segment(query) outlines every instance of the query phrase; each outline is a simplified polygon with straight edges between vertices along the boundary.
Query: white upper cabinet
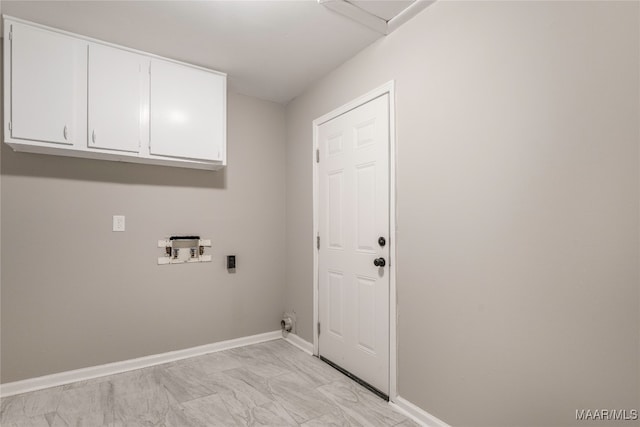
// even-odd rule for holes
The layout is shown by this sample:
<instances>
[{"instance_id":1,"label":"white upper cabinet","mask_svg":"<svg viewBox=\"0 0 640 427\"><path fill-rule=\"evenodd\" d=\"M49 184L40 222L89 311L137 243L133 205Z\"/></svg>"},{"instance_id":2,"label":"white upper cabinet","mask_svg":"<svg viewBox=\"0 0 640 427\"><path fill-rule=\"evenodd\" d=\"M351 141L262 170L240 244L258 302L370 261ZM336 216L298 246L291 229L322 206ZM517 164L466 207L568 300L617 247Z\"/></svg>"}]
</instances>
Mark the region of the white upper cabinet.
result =
<instances>
[{"instance_id":1,"label":"white upper cabinet","mask_svg":"<svg viewBox=\"0 0 640 427\"><path fill-rule=\"evenodd\" d=\"M83 44L72 38L59 34L17 23L10 23L9 28L11 86L4 96L10 96L10 106L6 104L10 118L10 137L20 139L72 145L82 135L77 135L75 126L77 118L76 112L78 107L76 96L76 62L82 54Z\"/></svg>"},{"instance_id":2,"label":"white upper cabinet","mask_svg":"<svg viewBox=\"0 0 640 427\"><path fill-rule=\"evenodd\" d=\"M141 120L143 103L143 66L146 75L148 68L148 59L140 55L107 46L89 43L88 61L88 146L94 148L138 152L141 144Z\"/></svg>"},{"instance_id":3,"label":"white upper cabinet","mask_svg":"<svg viewBox=\"0 0 640 427\"><path fill-rule=\"evenodd\" d=\"M17 19L4 16L4 141L16 151L213 170L226 166L226 74L186 64Z\"/></svg>"},{"instance_id":4,"label":"white upper cabinet","mask_svg":"<svg viewBox=\"0 0 640 427\"><path fill-rule=\"evenodd\" d=\"M225 108L226 78L216 73L188 67L166 61L153 59L151 63L150 80L150 153L155 155L224 161L224 148L226 120Z\"/></svg>"}]
</instances>

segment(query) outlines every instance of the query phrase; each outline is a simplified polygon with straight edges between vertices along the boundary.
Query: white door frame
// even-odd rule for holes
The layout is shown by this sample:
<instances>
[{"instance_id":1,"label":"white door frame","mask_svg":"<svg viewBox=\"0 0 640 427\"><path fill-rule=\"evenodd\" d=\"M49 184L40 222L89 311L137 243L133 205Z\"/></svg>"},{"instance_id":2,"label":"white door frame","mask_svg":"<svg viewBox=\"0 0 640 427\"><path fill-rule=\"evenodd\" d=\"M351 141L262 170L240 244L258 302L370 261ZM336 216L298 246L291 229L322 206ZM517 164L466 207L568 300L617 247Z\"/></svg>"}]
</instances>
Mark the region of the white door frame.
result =
<instances>
[{"instance_id":1,"label":"white door frame","mask_svg":"<svg viewBox=\"0 0 640 427\"><path fill-rule=\"evenodd\" d=\"M313 166L313 234L312 238L313 252L313 354L317 356L319 352L318 322L319 318L319 275L317 243L316 239L318 234L319 200L318 164L316 160L316 151L318 147L318 129L320 125L385 94L389 94L389 203L390 207L389 218L390 223L389 272L390 285L389 290L389 400L395 403L397 395L397 349L396 326L397 318L396 305L396 153L395 118L395 84L392 80L324 115L312 122L313 132L312 158Z\"/></svg>"}]
</instances>

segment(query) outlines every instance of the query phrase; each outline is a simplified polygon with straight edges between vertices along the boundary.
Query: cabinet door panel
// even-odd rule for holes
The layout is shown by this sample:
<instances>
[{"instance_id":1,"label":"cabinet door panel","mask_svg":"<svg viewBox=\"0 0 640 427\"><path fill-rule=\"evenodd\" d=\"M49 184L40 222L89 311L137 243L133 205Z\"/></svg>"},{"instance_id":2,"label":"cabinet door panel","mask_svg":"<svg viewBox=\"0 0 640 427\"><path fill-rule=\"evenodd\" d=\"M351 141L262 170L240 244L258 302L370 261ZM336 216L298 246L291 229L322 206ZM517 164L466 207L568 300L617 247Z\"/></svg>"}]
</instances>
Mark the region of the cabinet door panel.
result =
<instances>
[{"instance_id":1,"label":"cabinet door panel","mask_svg":"<svg viewBox=\"0 0 640 427\"><path fill-rule=\"evenodd\" d=\"M135 152L139 151L140 141L141 106L141 74L144 57L119 49L94 44L90 44L88 60L88 147Z\"/></svg>"},{"instance_id":2,"label":"cabinet door panel","mask_svg":"<svg viewBox=\"0 0 640 427\"><path fill-rule=\"evenodd\" d=\"M75 128L75 114L76 104L75 99L76 61L82 48L81 44L71 38L52 32L19 24L12 23L11 66L11 87L12 95L11 106L12 138L24 139L65 144L72 144L77 135L73 135Z\"/></svg>"},{"instance_id":3,"label":"cabinet door panel","mask_svg":"<svg viewBox=\"0 0 640 427\"><path fill-rule=\"evenodd\" d=\"M222 160L224 155L225 121L225 78L216 74L160 60L152 60L150 82L150 153L156 155L211 160Z\"/></svg>"}]
</instances>

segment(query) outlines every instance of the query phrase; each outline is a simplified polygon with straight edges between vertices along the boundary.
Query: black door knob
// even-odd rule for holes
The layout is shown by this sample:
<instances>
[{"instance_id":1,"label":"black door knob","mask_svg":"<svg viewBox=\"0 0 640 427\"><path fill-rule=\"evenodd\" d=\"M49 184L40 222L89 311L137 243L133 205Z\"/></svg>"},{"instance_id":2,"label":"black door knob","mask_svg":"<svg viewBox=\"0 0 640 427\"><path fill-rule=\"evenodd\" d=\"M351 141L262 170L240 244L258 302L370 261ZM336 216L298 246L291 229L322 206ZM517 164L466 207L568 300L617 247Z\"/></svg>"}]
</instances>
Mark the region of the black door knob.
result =
<instances>
[{"instance_id":1,"label":"black door knob","mask_svg":"<svg viewBox=\"0 0 640 427\"><path fill-rule=\"evenodd\" d=\"M379 237L378 242L378 244L382 247L384 247L386 244L386 239L383 237Z\"/></svg>"},{"instance_id":2,"label":"black door knob","mask_svg":"<svg viewBox=\"0 0 640 427\"><path fill-rule=\"evenodd\" d=\"M375 258L374 262L373 262L376 267L384 267L386 264L386 262L384 258L381 257L376 259Z\"/></svg>"}]
</instances>

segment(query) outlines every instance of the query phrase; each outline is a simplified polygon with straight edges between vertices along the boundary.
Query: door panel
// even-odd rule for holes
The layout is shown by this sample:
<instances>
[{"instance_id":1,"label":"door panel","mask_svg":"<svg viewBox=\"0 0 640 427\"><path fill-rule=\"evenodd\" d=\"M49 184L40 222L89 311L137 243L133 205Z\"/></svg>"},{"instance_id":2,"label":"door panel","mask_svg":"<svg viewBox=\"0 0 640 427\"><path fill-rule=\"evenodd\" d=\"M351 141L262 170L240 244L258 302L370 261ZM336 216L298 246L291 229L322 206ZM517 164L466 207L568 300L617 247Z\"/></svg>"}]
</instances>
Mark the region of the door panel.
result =
<instances>
[{"instance_id":1,"label":"door panel","mask_svg":"<svg viewBox=\"0 0 640 427\"><path fill-rule=\"evenodd\" d=\"M329 285L329 296L328 300L329 308L329 331L338 337L343 338L343 305L342 307L343 299L343 277L342 273L330 272L328 273Z\"/></svg>"},{"instance_id":2,"label":"door panel","mask_svg":"<svg viewBox=\"0 0 640 427\"><path fill-rule=\"evenodd\" d=\"M318 167L319 185L319 232L322 243L318 255L319 277L319 318L321 325L319 340L319 354L386 394L389 394L389 304L388 245L381 247L378 243L379 236L389 240L389 95L384 95L323 124L318 127L318 142L321 155ZM372 262L379 257L386 258L387 267L376 267Z\"/></svg>"},{"instance_id":3,"label":"door panel","mask_svg":"<svg viewBox=\"0 0 640 427\"><path fill-rule=\"evenodd\" d=\"M376 329L375 325L376 313L375 295L376 280L372 278L357 276L357 288L358 293L356 302L358 318L357 341L358 345L367 350L375 354L376 350Z\"/></svg>"},{"instance_id":4,"label":"door panel","mask_svg":"<svg viewBox=\"0 0 640 427\"><path fill-rule=\"evenodd\" d=\"M328 204L329 244L332 249L341 249L344 247L343 228L342 224L344 215L343 208L343 188L344 174L342 170L329 173L328 196Z\"/></svg>"},{"instance_id":5,"label":"door panel","mask_svg":"<svg viewBox=\"0 0 640 427\"><path fill-rule=\"evenodd\" d=\"M356 196L356 221L357 243L357 250L363 252L370 253L374 253L375 249L376 239L371 239L371 236L375 236L375 212L376 206L375 181L376 175L375 164L366 164L356 168L355 192Z\"/></svg>"}]
</instances>

